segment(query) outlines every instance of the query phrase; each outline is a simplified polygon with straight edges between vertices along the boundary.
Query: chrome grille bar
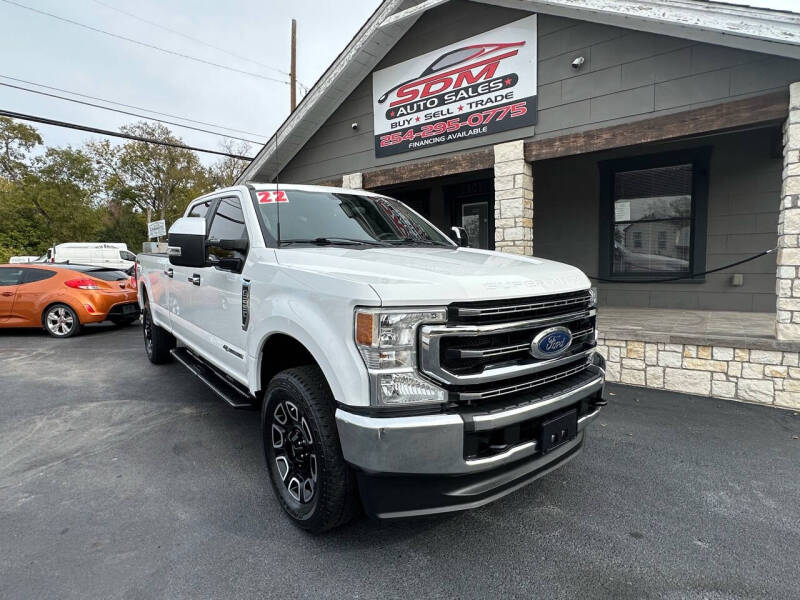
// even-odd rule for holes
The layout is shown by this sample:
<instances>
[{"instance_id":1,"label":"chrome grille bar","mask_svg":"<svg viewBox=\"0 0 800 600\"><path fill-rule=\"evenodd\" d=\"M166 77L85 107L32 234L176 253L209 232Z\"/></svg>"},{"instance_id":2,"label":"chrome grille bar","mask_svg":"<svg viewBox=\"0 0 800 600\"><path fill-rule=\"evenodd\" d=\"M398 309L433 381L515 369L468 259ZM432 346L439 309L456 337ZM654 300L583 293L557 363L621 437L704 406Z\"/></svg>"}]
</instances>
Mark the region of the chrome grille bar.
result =
<instances>
[{"instance_id":1,"label":"chrome grille bar","mask_svg":"<svg viewBox=\"0 0 800 600\"><path fill-rule=\"evenodd\" d=\"M502 334L522 331L560 324L565 324L591 318L596 315L596 308L554 316L507 323L476 325L428 325L420 327L420 366L422 371L434 380L450 385L475 385L528 375L580 360L594 352L594 344L589 348L577 353L561 356L553 359L519 364L496 366L486 365L480 373L458 374L447 369L441 362L441 342L443 338L458 337L476 337L489 334ZM500 357L528 348L530 344L516 344L512 346L493 348L486 348L472 352L498 352L490 356ZM582 337L594 331L592 328L575 332L575 337ZM462 353L461 358L470 357ZM467 348L461 352L471 352ZM474 354L471 358L481 358Z\"/></svg>"},{"instance_id":2,"label":"chrome grille bar","mask_svg":"<svg viewBox=\"0 0 800 600\"><path fill-rule=\"evenodd\" d=\"M523 312L531 312L551 308L565 307L583 303L587 303L591 300L589 294L578 297L522 304L477 308L469 308L461 307L457 308L457 315L460 317L473 317L505 315L515 314Z\"/></svg>"},{"instance_id":3,"label":"chrome grille bar","mask_svg":"<svg viewBox=\"0 0 800 600\"><path fill-rule=\"evenodd\" d=\"M474 350L462 349L453 351L461 358L483 358L500 356L528 350L530 349L530 343L529 343L483 350Z\"/></svg>"},{"instance_id":4,"label":"chrome grille bar","mask_svg":"<svg viewBox=\"0 0 800 600\"><path fill-rule=\"evenodd\" d=\"M461 358L488 358L510 354L518 352L530 350L530 343L480 350L460 349L451 350ZM572 333L573 340L579 338L584 337L594 332L594 328L586 328Z\"/></svg>"},{"instance_id":5,"label":"chrome grille bar","mask_svg":"<svg viewBox=\"0 0 800 600\"><path fill-rule=\"evenodd\" d=\"M472 392L457 392L458 401L474 401L490 399L505 395L525 391L543 385L557 381L581 372L589 367L591 363L591 359L567 370L534 379L517 384L488 390Z\"/></svg>"}]
</instances>

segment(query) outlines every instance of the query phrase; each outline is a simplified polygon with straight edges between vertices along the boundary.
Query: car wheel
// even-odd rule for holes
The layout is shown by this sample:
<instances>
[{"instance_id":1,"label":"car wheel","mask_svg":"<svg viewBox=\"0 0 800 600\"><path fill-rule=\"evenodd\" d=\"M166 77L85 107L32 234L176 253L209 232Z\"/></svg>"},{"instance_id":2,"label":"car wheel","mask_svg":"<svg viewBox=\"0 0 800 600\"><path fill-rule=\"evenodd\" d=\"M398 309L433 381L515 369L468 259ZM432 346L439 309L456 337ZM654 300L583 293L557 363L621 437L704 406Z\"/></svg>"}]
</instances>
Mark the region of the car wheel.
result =
<instances>
[{"instance_id":1,"label":"car wheel","mask_svg":"<svg viewBox=\"0 0 800 600\"><path fill-rule=\"evenodd\" d=\"M154 364L163 364L168 363L171 359L170 351L175 348L176 342L175 338L165 330L153 323L149 305L145 305L142 315L142 326L146 353L150 361Z\"/></svg>"},{"instance_id":2,"label":"car wheel","mask_svg":"<svg viewBox=\"0 0 800 600\"><path fill-rule=\"evenodd\" d=\"M78 316L72 308L65 304L54 304L46 309L42 319L45 330L52 336L58 338L66 338L76 335L80 330L80 322Z\"/></svg>"},{"instance_id":3,"label":"car wheel","mask_svg":"<svg viewBox=\"0 0 800 600\"><path fill-rule=\"evenodd\" d=\"M314 365L284 370L272 379L265 394L262 410L262 429L265 457L273 488L284 510L296 525L303 529L316 533L328 530L350 521L358 512L360 507L354 473L343 458L334 416L331 392L321 371Z\"/></svg>"}]
</instances>

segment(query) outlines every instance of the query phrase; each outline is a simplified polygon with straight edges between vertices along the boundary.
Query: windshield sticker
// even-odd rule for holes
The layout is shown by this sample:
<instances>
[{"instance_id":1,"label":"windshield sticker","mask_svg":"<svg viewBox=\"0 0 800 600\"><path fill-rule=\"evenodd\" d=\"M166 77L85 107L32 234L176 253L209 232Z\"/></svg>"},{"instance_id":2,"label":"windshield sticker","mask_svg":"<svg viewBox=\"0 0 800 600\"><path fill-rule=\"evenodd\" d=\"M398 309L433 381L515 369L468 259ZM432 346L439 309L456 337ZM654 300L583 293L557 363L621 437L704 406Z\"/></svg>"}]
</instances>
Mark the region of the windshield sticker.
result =
<instances>
[{"instance_id":1,"label":"windshield sticker","mask_svg":"<svg viewBox=\"0 0 800 600\"><path fill-rule=\"evenodd\" d=\"M421 229L417 223L410 219L389 202L382 198L378 198L375 203L382 209L385 214L391 221L401 235L406 238L418 240L426 240L428 237L425 232Z\"/></svg>"},{"instance_id":2,"label":"windshield sticker","mask_svg":"<svg viewBox=\"0 0 800 600\"><path fill-rule=\"evenodd\" d=\"M284 203L288 203L289 201L286 191L280 190L278 191L261 191L257 192L257 196L259 204Z\"/></svg>"}]
</instances>

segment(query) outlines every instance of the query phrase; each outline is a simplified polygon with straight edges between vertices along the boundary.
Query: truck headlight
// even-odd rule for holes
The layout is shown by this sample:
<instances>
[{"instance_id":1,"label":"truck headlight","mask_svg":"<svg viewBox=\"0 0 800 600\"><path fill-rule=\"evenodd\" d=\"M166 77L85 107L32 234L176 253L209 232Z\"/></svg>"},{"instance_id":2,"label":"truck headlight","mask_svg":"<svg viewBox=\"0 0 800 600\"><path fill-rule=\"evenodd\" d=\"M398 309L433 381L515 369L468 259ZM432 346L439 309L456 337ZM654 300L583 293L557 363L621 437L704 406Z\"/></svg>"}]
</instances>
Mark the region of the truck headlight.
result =
<instances>
[{"instance_id":1,"label":"truck headlight","mask_svg":"<svg viewBox=\"0 0 800 600\"><path fill-rule=\"evenodd\" d=\"M417 331L420 324L446 323L446 308L435 307L415 309L358 309L355 314L355 341L369 372L372 400L374 404L388 406L446 402L445 390L417 374Z\"/></svg>"},{"instance_id":2,"label":"truck headlight","mask_svg":"<svg viewBox=\"0 0 800 600\"><path fill-rule=\"evenodd\" d=\"M590 287L589 289L590 303L591 306L596 306L597 304L598 292L596 287Z\"/></svg>"}]
</instances>

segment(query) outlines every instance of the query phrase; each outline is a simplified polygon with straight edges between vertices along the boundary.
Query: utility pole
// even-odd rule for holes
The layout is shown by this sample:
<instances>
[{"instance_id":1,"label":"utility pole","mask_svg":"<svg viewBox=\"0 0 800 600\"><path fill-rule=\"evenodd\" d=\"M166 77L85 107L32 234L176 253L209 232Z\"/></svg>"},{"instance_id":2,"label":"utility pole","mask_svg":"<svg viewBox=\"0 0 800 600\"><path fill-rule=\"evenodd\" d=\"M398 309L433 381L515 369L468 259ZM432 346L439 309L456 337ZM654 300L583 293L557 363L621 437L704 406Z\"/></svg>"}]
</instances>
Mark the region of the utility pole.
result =
<instances>
[{"instance_id":1,"label":"utility pole","mask_svg":"<svg viewBox=\"0 0 800 600\"><path fill-rule=\"evenodd\" d=\"M290 87L290 101L291 113L296 109L296 87L297 86L296 79L296 20L292 18L291 25L291 42Z\"/></svg>"}]
</instances>

